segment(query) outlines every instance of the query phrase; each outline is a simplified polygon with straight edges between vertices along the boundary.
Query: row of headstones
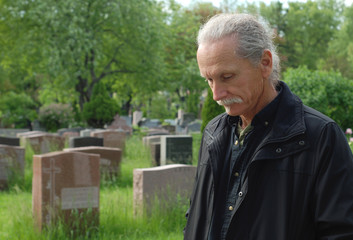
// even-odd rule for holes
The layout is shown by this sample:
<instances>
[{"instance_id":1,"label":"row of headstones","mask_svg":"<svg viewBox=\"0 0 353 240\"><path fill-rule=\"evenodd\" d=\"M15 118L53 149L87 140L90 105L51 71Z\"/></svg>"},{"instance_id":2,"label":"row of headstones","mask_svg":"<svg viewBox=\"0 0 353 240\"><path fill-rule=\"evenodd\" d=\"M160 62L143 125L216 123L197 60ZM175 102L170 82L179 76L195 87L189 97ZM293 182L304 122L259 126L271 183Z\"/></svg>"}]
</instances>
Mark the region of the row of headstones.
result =
<instances>
[{"instance_id":1,"label":"row of headstones","mask_svg":"<svg viewBox=\"0 0 353 240\"><path fill-rule=\"evenodd\" d=\"M29 132L18 134L19 138L0 137L0 190L5 189L13 176L24 176L25 154L25 148L28 143L35 154L41 154L58 151L77 151L98 154L101 156L100 163L101 174L108 177L110 176L117 175L120 171L120 166L122 151L124 148L126 135L121 132L108 130L110 131L100 131L91 133L94 137L83 137L71 138L69 148L64 148L65 144L64 138L58 135L40 132Z\"/></svg>"},{"instance_id":2,"label":"row of headstones","mask_svg":"<svg viewBox=\"0 0 353 240\"><path fill-rule=\"evenodd\" d=\"M35 154L41 154L61 150L65 147L65 141L69 140L69 147L72 148L88 146L100 146L124 149L127 133L122 131L110 130L101 130L91 131L90 129L90 136L74 136L70 135L69 137L56 134L46 133L48 132L33 131L25 132L17 134L17 137L0 137L0 144L15 146L21 146L25 147L28 143L31 146Z\"/></svg>"},{"instance_id":3,"label":"row of headstones","mask_svg":"<svg viewBox=\"0 0 353 240\"><path fill-rule=\"evenodd\" d=\"M73 147L65 148L61 138L56 135L42 134L28 135L24 138L21 138L23 145L30 144L35 154L40 154L57 151L76 151L97 154L101 155L100 165L102 175L109 176L119 173L122 151L124 147L124 143L125 137L120 132L110 131L98 132L100 137L87 137L79 138L70 138L74 142ZM150 146L154 166L173 164L192 164L192 137L179 135L158 135L145 137L143 140L146 145ZM6 169L11 168L11 171L17 172L23 176L25 160L25 149L16 145L20 139L16 139L16 144L12 144L8 141L0 141L0 181L1 179L0 189L6 188L8 180L8 174ZM108 144L103 147L103 141Z\"/></svg>"},{"instance_id":4,"label":"row of headstones","mask_svg":"<svg viewBox=\"0 0 353 240\"><path fill-rule=\"evenodd\" d=\"M94 227L98 226L99 211L100 174L99 170L99 155L77 152L62 152L60 153L51 153L40 155L35 155L33 161L33 184L32 188L33 206L33 213L37 227L41 230L45 225L49 225L58 220L59 216L64 216L63 222L70 224L73 213L83 213L91 209L92 216L88 220L87 224ZM196 167L188 165L176 164L151 168L141 169L134 169L133 174L133 212L135 216L141 215L145 213L150 214L157 199L161 203L158 207L165 207L177 204L180 199L188 199L191 193L193 182L196 172Z\"/></svg>"},{"instance_id":5,"label":"row of headstones","mask_svg":"<svg viewBox=\"0 0 353 240\"><path fill-rule=\"evenodd\" d=\"M175 119L165 119L164 121L170 124L161 126L161 121L158 119L151 119L143 118L143 114L141 111L137 111L133 112L133 121L132 125L135 126L145 127L150 128L155 128L160 127L165 129L171 133L181 134L185 134L193 132L200 132L201 128L201 120L196 119L196 118L195 114L191 113L185 113L182 109L178 110L178 117Z\"/></svg>"}]
</instances>

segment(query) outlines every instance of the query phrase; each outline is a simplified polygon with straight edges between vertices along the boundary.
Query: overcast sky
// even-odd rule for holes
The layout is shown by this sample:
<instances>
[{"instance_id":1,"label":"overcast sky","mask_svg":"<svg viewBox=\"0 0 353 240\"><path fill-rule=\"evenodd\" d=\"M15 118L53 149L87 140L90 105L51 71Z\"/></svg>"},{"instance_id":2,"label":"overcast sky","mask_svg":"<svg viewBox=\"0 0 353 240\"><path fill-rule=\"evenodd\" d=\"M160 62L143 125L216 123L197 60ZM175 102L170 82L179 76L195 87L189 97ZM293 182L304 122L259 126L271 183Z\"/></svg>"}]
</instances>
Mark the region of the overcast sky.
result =
<instances>
[{"instance_id":1,"label":"overcast sky","mask_svg":"<svg viewBox=\"0 0 353 240\"><path fill-rule=\"evenodd\" d=\"M185 6L189 6L192 3L196 1L199 2L212 2L214 6L220 7L219 6L220 2L222 2L222 0L177 0L175 1ZM237 3L240 4L247 3L245 2L252 3L264 2L267 4L268 4L272 1L270 0L265 0L261 1L255 0L238 0ZM298 2L298 1L302 2L306 2L306 0L281 0L279 1L285 4L289 2ZM353 2L353 0L345 0L346 5L350 7Z\"/></svg>"}]
</instances>

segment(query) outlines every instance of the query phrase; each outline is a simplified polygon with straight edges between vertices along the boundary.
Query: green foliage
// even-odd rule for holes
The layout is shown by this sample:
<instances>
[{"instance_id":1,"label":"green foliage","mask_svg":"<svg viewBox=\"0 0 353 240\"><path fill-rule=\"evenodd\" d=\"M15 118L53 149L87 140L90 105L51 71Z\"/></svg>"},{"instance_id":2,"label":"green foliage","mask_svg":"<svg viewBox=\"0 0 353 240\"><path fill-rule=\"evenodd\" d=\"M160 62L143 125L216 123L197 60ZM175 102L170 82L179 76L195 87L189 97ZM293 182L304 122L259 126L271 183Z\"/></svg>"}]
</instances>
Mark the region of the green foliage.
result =
<instances>
[{"instance_id":1,"label":"green foliage","mask_svg":"<svg viewBox=\"0 0 353 240\"><path fill-rule=\"evenodd\" d=\"M16 93L11 91L0 96L0 115L1 125L8 127L13 126L17 128L29 128L31 122L35 119L37 115L35 109L36 109L36 105L30 97L24 93Z\"/></svg>"},{"instance_id":2,"label":"green foliage","mask_svg":"<svg viewBox=\"0 0 353 240\"><path fill-rule=\"evenodd\" d=\"M143 107L142 110L148 118L163 119L174 119L177 112L175 105L172 105L170 96L168 93L164 92L165 93L158 93L153 96L150 100L148 104L145 104L146 107Z\"/></svg>"},{"instance_id":3,"label":"green foliage","mask_svg":"<svg viewBox=\"0 0 353 240\"><path fill-rule=\"evenodd\" d=\"M224 112L225 111L223 106L218 105L216 101L213 100L213 96L212 91L209 87L208 91L207 96L204 103L201 115L202 118L201 131L202 132L210 120L211 120L218 115Z\"/></svg>"},{"instance_id":4,"label":"green foliage","mask_svg":"<svg viewBox=\"0 0 353 240\"><path fill-rule=\"evenodd\" d=\"M329 43L329 54L328 58L323 60L324 64L323 63L325 69L338 69L342 74L344 76L350 79L353 79L353 37L352 39L353 33L353 5L344 9L343 21L339 33L338 31L336 35L334 40Z\"/></svg>"},{"instance_id":5,"label":"green foliage","mask_svg":"<svg viewBox=\"0 0 353 240\"><path fill-rule=\"evenodd\" d=\"M89 126L96 128L103 128L105 124L108 124L112 122L118 110L118 106L115 100L110 97L108 92L105 86L102 82L98 82L100 83L96 84L93 90L92 97L90 102L85 103L83 110L83 117L87 122Z\"/></svg>"},{"instance_id":6,"label":"green foliage","mask_svg":"<svg viewBox=\"0 0 353 240\"><path fill-rule=\"evenodd\" d=\"M353 126L353 108L352 104L353 100L353 81L345 78L339 73L331 71L330 72L322 71L312 71L303 66L297 69L288 69L284 74L284 81L288 84L292 91L302 99L303 103L325 114L337 122L343 130Z\"/></svg>"},{"instance_id":7,"label":"green foliage","mask_svg":"<svg viewBox=\"0 0 353 240\"><path fill-rule=\"evenodd\" d=\"M200 96L199 92L195 91L193 93L189 93L189 94L186 99L186 112L193 113L196 115L194 116L198 116L200 107Z\"/></svg>"},{"instance_id":8,"label":"green foliage","mask_svg":"<svg viewBox=\"0 0 353 240\"><path fill-rule=\"evenodd\" d=\"M40 123L47 131L54 132L61 128L67 128L73 121L73 112L72 108L69 104L51 103L51 104L43 106L40 108L38 117Z\"/></svg>"},{"instance_id":9,"label":"green foliage","mask_svg":"<svg viewBox=\"0 0 353 240\"><path fill-rule=\"evenodd\" d=\"M288 61L285 65L292 67L297 67L300 65L307 65L309 69L316 69L317 61L321 58L326 58L327 54L328 44L332 39L338 28L340 22L341 12L341 6L336 1L326 0L322 0L320 1L309 1L305 3L297 2L293 2L289 3L289 8L286 16L285 39L284 47L282 49L284 54L288 56Z\"/></svg>"}]
</instances>

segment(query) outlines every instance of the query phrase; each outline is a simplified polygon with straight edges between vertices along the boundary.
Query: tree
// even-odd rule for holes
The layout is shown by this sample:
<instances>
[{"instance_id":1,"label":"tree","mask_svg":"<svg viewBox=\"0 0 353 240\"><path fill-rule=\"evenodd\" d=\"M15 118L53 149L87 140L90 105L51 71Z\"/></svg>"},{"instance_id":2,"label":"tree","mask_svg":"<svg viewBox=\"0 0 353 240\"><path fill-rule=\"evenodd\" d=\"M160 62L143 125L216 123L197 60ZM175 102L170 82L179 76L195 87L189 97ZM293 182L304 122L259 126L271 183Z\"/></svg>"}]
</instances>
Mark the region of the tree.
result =
<instances>
[{"instance_id":1,"label":"tree","mask_svg":"<svg viewBox=\"0 0 353 240\"><path fill-rule=\"evenodd\" d=\"M352 40L353 32L353 5L344 9L343 21L340 29L337 33L334 39L330 42L329 47L329 55L327 59L323 59L323 69L338 69L342 74L344 76L350 79L353 79L353 38Z\"/></svg>"},{"instance_id":2,"label":"tree","mask_svg":"<svg viewBox=\"0 0 353 240\"><path fill-rule=\"evenodd\" d=\"M202 133L204 129L210 120L211 120L218 115L224 112L225 111L223 106L218 105L218 103L217 102L213 100L213 96L212 91L209 87L208 90L207 96L205 100L201 115L202 115L202 122L201 127L201 131Z\"/></svg>"},{"instance_id":3,"label":"tree","mask_svg":"<svg viewBox=\"0 0 353 240\"><path fill-rule=\"evenodd\" d=\"M160 53L162 49L159 44L163 38L159 38L162 21L161 8L154 0L132 0L128 1L120 0L97 0L77 1L65 0L60 2L52 0L25 1L17 0L9 1L5 0L3 11L7 15L3 22L8 22L8 26L12 26L17 23L22 32L18 34L18 42L22 44L22 49L36 49L28 52L23 51L24 59L31 59L29 66L21 63L17 68L25 67L27 75L33 78L39 73L43 78L43 85L54 91L58 97L57 101L70 101L73 105L78 104L81 110L86 102L90 101L93 88L97 83L104 80L106 84L112 84L116 81L127 81L132 82L141 89L150 89L158 79L158 71L161 67ZM133 74L132 78L118 77L126 74ZM13 64L16 60L11 58L7 64ZM135 79L146 79L143 83ZM14 48L19 47L15 41ZM11 40L16 39L11 35ZM27 69L34 69L32 72Z\"/></svg>"},{"instance_id":4,"label":"tree","mask_svg":"<svg viewBox=\"0 0 353 240\"><path fill-rule=\"evenodd\" d=\"M90 102L86 102L83 109L83 115L89 126L96 128L103 128L105 124L108 124L112 122L117 112L118 105L110 96L105 86L102 82L98 82L94 87L91 100Z\"/></svg>"},{"instance_id":5,"label":"tree","mask_svg":"<svg viewBox=\"0 0 353 240\"><path fill-rule=\"evenodd\" d=\"M205 87L199 73L196 57L197 46L196 41L196 35L201 24L207 16L220 12L210 3L199 3L194 5L191 10L183 8L171 0L169 7L172 11L168 19L167 28L168 34L166 44L166 55L165 59L166 63L166 74L165 89L177 95L178 99L176 99L181 107L188 112L193 112L196 116L198 113L199 99L202 91Z\"/></svg>"},{"instance_id":6,"label":"tree","mask_svg":"<svg viewBox=\"0 0 353 240\"><path fill-rule=\"evenodd\" d=\"M34 101L30 97L24 93L16 93L12 91L2 95L0 101L0 117L1 123L4 127L27 128L31 129L31 122L35 119L37 115L36 110L36 105Z\"/></svg>"},{"instance_id":7,"label":"tree","mask_svg":"<svg viewBox=\"0 0 353 240\"><path fill-rule=\"evenodd\" d=\"M322 0L318 1L307 1L306 3L298 2L290 2L289 7L285 16L284 42L281 48L282 54L287 57L287 61L283 63L285 67L297 67L301 65L306 65L310 69L317 69L318 60L325 59L328 55L328 44L332 39L338 28L343 5L342 1L328 0Z\"/></svg>"},{"instance_id":8,"label":"tree","mask_svg":"<svg viewBox=\"0 0 353 240\"><path fill-rule=\"evenodd\" d=\"M300 67L296 69L288 69L284 74L284 81L288 84L292 91L302 99L303 103L321 112L330 117L338 123L342 129L345 129L353 126L353 108L352 104L353 100L353 81L344 78L340 73L332 71L326 72L328 71L310 70L306 67Z\"/></svg>"}]
</instances>

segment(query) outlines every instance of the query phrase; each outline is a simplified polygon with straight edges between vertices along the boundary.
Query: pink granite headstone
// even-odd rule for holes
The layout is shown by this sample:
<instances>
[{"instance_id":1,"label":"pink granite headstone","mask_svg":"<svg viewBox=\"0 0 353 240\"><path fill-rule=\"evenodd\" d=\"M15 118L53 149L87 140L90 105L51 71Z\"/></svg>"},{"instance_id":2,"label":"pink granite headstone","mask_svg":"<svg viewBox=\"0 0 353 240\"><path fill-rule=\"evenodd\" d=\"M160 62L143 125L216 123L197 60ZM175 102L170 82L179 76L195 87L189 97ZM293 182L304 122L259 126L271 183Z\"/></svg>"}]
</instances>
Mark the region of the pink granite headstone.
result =
<instances>
[{"instance_id":1,"label":"pink granite headstone","mask_svg":"<svg viewBox=\"0 0 353 240\"><path fill-rule=\"evenodd\" d=\"M88 147L67 148L63 150L66 152L74 152L72 151L80 152L96 154L100 154L100 170L101 176L107 177L116 176L118 175L120 171L120 167L122 151L120 149L116 148L112 148L96 146L86 146Z\"/></svg>"},{"instance_id":2,"label":"pink granite headstone","mask_svg":"<svg viewBox=\"0 0 353 240\"><path fill-rule=\"evenodd\" d=\"M45 154L33 156L33 178L32 185L33 213L36 225L40 231L45 226L50 226L54 224L59 220L70 226L73 225L77 226L81 224L73 223L78 215L86 213L88 209L92 210L90 215L87 215L85 219L86 224L95 227L99 224L99 197L100 183L99 160L99 155L76 152L53 152Z\"/></svg>"},{"instance_id":3,"label":"pink granite headstone","mask_svg":"<svg viewBox=\"0 0 353 240\"><path fill-rule=\"evenodd\" d=\"M96 137L103 138L104 147L119 148L123 151L125 147L126 133L127 132L116 130L101 130L97 131L91 132L91 137Z\"/></svg>"}]
</instances>

